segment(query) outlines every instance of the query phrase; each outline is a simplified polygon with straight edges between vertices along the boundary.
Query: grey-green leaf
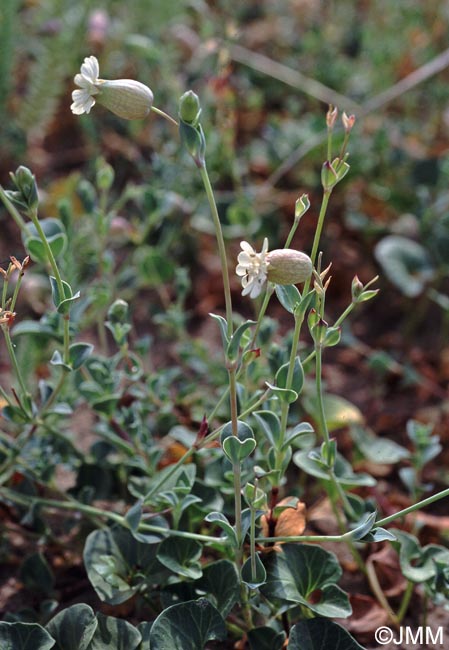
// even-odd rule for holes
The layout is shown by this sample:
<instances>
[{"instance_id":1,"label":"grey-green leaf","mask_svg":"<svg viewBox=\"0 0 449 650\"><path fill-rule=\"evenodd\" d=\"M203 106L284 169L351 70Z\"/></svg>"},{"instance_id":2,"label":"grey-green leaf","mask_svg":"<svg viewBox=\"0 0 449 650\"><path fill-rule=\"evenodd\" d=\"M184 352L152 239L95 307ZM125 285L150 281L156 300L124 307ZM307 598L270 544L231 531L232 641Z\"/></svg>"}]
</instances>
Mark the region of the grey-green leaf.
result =
<instances>
[{"instance_id":1,"label":"grey-green leaf","mask_svg":"<svg viewBox=\"0 0 449 650\"><path fill-rule=\"evenodd\" d=\"M223 641L226 637L226 629L224 621L217 609L206 598L201 598L195 601L189 601L171 606L162 612L155 621L152 627L150 635L150 644L151 650L172 650L176 649L189 650L203 650L208 641L213 640Z\"/></svg>"},{"instance_id":2,"label":"grey-green leaf","mask_svg":"<svg viewBox=\"0 0 449 650\"><path fill-rule=\"evenodd\" d=\"M240 599L240 585L238 573L234 563L226 559L222 559L215 562L206 567L203 572L203 577L196 583L204 592L213 597L213 602L223 617L227 616L233 607Z\"/></svg>"},{"instance_id":3,"label":"grey-green leaf","mask_svg":"<svg viewBox=\"0 0 449 650\"><path fill-rule=\"evenodd\" d=\"M306 606L316 614L329 617L348 617L352 612L347 595L335 584L341 576L342 571L335 556L331 553L318 546L303 544L286 544L280 553L274 552L269 555L265 562L267 577L266 583L260 588L262 592L268 599L277 598Z\"/></svg>"},{"instance_id":4,"label":"grey-green leaf","mask_svg":"<svg viewBox=\"0 0 449 650\"><path fill-rule=\"evenodd\" d=\"M173 573L195 580L201 577L202 573L201 565L199 561L202 551L202 545L195 540L189 539L168 538L161 543L157 555L158 560Z\"/></svg>"},{"instance_id":5,"label":"grey-green leaf","mask_svg":"<svg viewBox=\"0 0 449 650\"><path fill-rule=\"evenodd\" d=\"M91 607L85 604L76 604L59 612L47 625L47 630L56 641L55 650L87 650L97 627L97 620Z\"/></svg>"},{"instance_id":6,"label":"grey-green leaf","mask_svg":"<svg viewBox=\"0 0 449 650\"><path fill-rule=\"evenodd\" d=\"M97 617L98 624L88 650L136 650L141 643L142 637L139 631L132 625L124 620L110 616L106 616L98 612Z\"/></svg>"},{"instance_id":7,"label":"grey-green leaf","mask_svg":"<svg viewBox=\"0 0 449 650\"><path fill-rule=\"evenodd\" d=\"M12 623L6 622L0 622L0 648L3 650L49 650L55 646L55 641L45 629L36 623L30 623L16 622Z\"/></svg>"},{"instance_id":8,"label":"grey-green leaf","mask_svg":"<svg viewBox=\"0 0 449 650\"><path fill-rule=\"evenodd\" d=\"M287 650L365 650L345 629L336 623L325 618L317 617L312 619L301 621L294 626L291 630Z\"/></svg>"}]
</instances>

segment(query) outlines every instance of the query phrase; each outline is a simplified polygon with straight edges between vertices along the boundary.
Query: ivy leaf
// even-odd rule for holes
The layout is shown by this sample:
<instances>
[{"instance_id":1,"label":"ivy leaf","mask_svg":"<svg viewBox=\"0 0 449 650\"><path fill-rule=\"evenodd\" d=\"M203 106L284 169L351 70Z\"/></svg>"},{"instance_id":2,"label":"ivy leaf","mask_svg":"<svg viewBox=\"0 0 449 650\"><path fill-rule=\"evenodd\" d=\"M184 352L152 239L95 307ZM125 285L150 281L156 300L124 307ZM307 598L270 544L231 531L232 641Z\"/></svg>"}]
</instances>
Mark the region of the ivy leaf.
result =
<instances>
[{"instance_id":1,"label":"ivy leaf","mask_svg":"<svg viewBox=\"0 0 449 650\"><path fill-rule=\"evenodd\" d=\"M168 538L161 543L157 554L158 561L175 574L195 580L201 577L202 573L201 565L199 561L202 551L202 545L195 540L189 539L182 539Z\"/></svg>"},{"instance_id":2,"label":"ivy leaf","mask_svg":"<svg viewBox=\"0 0 449 650\"><path fill-rule=\"evenodd\" d=\"M88 650L136 650L141 643L142 637L139 631L132 625L124 620L110 616L106 616L98 612L97 617L98 624Z\"/></svg>"},{"instance_id":3,"label":"ivy leaf","mask_svg":"<svg viewBox=\"0 0 449 650\"><path fill-rule=\"evenodd\" d=\"M279 553L274 552L269 555L265 563L267 574L267 581L261 588L262 593L269 599L278 598L282 600L303 605L319 615L330 617L348 617L352 612L347 595L335 584L342 575L342 570L335 556L331 553L318 546L303 544L285 544Z\"/></svg>"},{"instance_id":4,"label":"ivy leaf","mask_svg":"<svg viewBox=\"0 0 449 650\"><path fill-rule=\"evenodd\" d=\"M233 607L240 599L240 585L238 573L235 564L228 560L224 559L215 562L206 567L203 572L203 577L195 584L203 591L213 598L213 603L224 618L227 616Z\"/></svg>"},{"instance_id":5,"label":"ivy leaf","mask_svg":"<svg viewBox=\"0 0 449 650\"><path fill-rule=\"evenodd\" d=\"M0 622L0 646L2 650L49 650L55 646L55 641L45 629L36 623L30 623L16 622L12 623L6 622Z\"/></svg>"},{"instance_id":6,"label":"ivy leaf","mask_svg":"<svg viewBox=\"0 0 449 650\"><path fill-rule=\"evenodd\" d=\"M203 649L208 641L214 640L223 641L226 637L226 629L224 621L217 609L206 598L201 598L195 601L189 601L171 606L162 612L153 623L150 634L150 644L151 650L173 650L177 648L184 650L198 650Z\"/></svg>"},{"instance_id":7,"label":"ivy leaf","mask_svg":"<svg viewBox=\"0 0 449 650\"><path fill-rule=\"evenodd\" d=\"M59 612L47 625L47 630L56 641L55 650L87 650L97 627L98 622L91 607L85 604L76 604Z\"/></svg>"},{"instance_id":8,"label":"ivy leaf","mask_svg":"<svg viewBox=\"0 0 449 650\"><path fill-rule=\"evenodd\" d=\"M287 650L365 650L345 629L336 623L325 618L317 617L312 619L301 621L292 627L290 634Z\"/></svg>"},{"instance_id":9,"label":"ivy leaf","mask_svg":"<svg viewBox=\"0 0 449 650\"><path fill-rule=\"evenodd\" d=\"M102 601L113 605L123 603L145 586L149 575L154 582L166 576L168 571L159 562L156 556L158 544L143 543L136 540L130 531L123 529L109 529L94 530L87 538L83 554L84 562L89 579L97 594Z\"/></svg>"},{"instance_id":10,"label":"ivy leaf","mask_svg":"<svg viewBox=\"0 0 449 650\"><path fill-rule=\"evenodd\" d=\"M264 625L263 627L255 628L248 632L248 641L250 646L250 650L281 650L284 648L285 634L284 632L278 632L272 628Z\"/></svg>"}]
</instances>

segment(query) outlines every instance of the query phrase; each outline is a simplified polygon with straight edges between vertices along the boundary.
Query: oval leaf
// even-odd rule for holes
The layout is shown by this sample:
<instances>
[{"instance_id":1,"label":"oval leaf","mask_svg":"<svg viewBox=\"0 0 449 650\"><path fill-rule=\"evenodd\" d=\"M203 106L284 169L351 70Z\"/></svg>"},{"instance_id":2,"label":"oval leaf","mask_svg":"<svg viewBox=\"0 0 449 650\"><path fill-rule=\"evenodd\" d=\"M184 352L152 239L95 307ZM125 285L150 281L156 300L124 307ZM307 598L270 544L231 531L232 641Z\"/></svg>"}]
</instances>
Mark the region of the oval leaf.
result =
<instances>
[{"instance_id":1,"label":"oval leaf","mask_svg":"<svg viewBox=\"0 0 449 650\"><path fill-rule=\"evenodd\" d=\"M158 616L152 627L150 635L150 644L151 650L173 650L177 648L184 650L202 650L209 640L224 640L226 636L226 629L224 621L217 609L205 597L195 601L189 601L169 607Z\"/></svg>"},{"instance_id":2,"label":"oval leaf","mask_svg":"<svg viewBox=\"0 0 449 650\"><path fill-rule=\"evenodd\" d=\"M110 616L106 616L98 612L97 617L98 625L88 649L89 650L136 650L141 643L142 637L139 631L132 625L124 620Z\"/></svg>"},{"instance_id":3,"label":"oval leaf","mask_svg":"<svg viewBox=\"0 0 449 650\"><path fill-rule=\"evenodd\" d=\"M55 641L45 629L36 623L28 623L16 622L12 623L6 622L0 622L0 648L3 650L49 650L55 646Z\"/></svg>"},{"instance_id":4,"label":"oval leaf","mask_svg":"<svg viewBox=\"0 0 449 650\"><path fill-rule=\"evenodd\" d=\"M291 630L287 650L365 650L342 626L325 618L318 617L312 619L301 621L294 626Z\"/></svg>"},{"instance_id":5,"label":"oval leaf","mask_svg":"<svg viewBox=\"0 0 449 650\"><path fill-rule=\"evenodd\" d=\"M60 612L47 624L47 630L56 641L55 650L87 650L98 624L93 611L87 604L76 604Z\"/></svg>"}]
</instances>

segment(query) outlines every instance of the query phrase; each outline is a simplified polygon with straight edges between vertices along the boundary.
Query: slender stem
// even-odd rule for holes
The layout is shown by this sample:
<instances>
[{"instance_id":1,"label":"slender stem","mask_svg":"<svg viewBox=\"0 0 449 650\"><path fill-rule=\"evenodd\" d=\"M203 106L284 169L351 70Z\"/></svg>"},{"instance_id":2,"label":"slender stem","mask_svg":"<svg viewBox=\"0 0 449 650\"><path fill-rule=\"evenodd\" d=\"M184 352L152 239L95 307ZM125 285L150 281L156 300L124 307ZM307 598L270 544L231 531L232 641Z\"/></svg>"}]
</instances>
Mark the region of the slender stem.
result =
<instances>
[{"instance_id":1,"label":"slender stem","mask_svg":"<svg viewBox=\"0 0 449 650\"><path fill-rule=\"evenodd\" d=\"M232 317L233 313L227 260L226 249L222 231L221 224L217 208L213 191L205 164L200 167L200 172L210 207L214 224L220 259L221 263L226 310L227 330L229 339L232 335L233 328Z\"/></svg>"},{"instance_id":2,"label":"slender stem","mask_svg":"<svg viewBox=\"0 0 449 650\"><path fill-rule=\"evenodd\" d=\"M388 615L391 620L395 625L399 625L400 621L394 612L391 608L387 600L379 583L378 578L376 572L372 563L368 563L366 569L366 573L371 589L382 607Z\"/></svg>"},{"instance_id":3,"label":"slender stem","mask_svg":"<svg viewBox=\"0 0 449 650\"><path fill-rule=\"evenodd\" d=\"M241 551L242 539L242 520L241 487L241 469L240 462L233 462L234 495L235 507L235 525L236 535L238 542L238 548L236 552L236 565L240 567L242 555ZM238 414L237 401L236 378L236 369L234 365L228 369L230 396L230 404L231 418L232 434L238 438Z\"/></svg>"},{"instance_id":4,"label":"slender stem","mask_svg":"<svg viewBox=\"0 0 449 650\"><path fill-rule=\"evenodd\" d=\"M28 226L14 205L10 200L6 194L4 189L0 185L0 197L6 208L20 230L29 236L31 235L31 233Z\"/></svg>"},{"instance_id":5,"label":"slender stem","mask_svg":"<svg viewBox=\"0 0 449 650\"><path fill-rule=\"evenodd\" d=\"M32 497L22 494L17 493L7 488L0 488L0 493L5 499L9 499L17 503L24 505L29 505L38 504L45 508L52 508L71 511L80 512L88 516L98 517L102 519L109 519L122 526L128 528L125 517L117 513L87 505L76 501L60 501L37 497ZM201 541L205 543L215 543L226 544L227 541L216 537L169 529L163 527L142 523L139 527L139 531L144 532L151 532Z\"/></svg>"},{"instance_id":6,"label":"slender stem","mask_svg":"<svg viewBox=\"0 0 449 650\"><path fill-rule=\"evenodd\" d=\"M403 619L406 613L412 597L414 590L414 586L415 586L413 582L409 580L406 588L399 608L396 616L400 624Z\"/></svg>"},{"instance_id":7,"label":"slender stem","mask_svg":"<svg viewBox=\"0 0 449 650\"><path fill-rule=\"evenodd\" d=\"M323 225L328 205L332 190L325 190L323 194L323 198L321 206L316 229L310 257L314 266L315 264L316 258ZM304 289L304 295L307 293Z\"/></svg>"},{"instance_id":8,"label":"slender stem","mask_svg":"<svg viewBox=\"0 0 449 650\"><path fill-rule=\"evenodd\" d=\"M37 231L43 245L55 278L57 284L59 295L61 300L64 300L65 294L63 283L59 269L52 251L37 215L37 210L31 210L29 215ZM69 360L70 329L69 328L69 316L67 313L63 318L63 359L66 364Z\"/></svg>"},{"instance_id":9,"label":"slender stem","mask_svg":"<svg viewBox=\"0 0 449 650\"><path fill-rule=\"evenodd\" d=\"M449 488L441 491L436 494L426 498L400 511L389 516L376 521L376 527L382 527L390 523L395 520L404 516L410 513L420 509L437 501L441 499L449 496Z\"/></svg>"},{"instance_id":10,"label":"slender stem","mask_svg":"<svg viewBox=\"0 0 449 650\"><path fill-rule=\"evenodd\" d=\"M256 536L255 532L256 528L256 511L254 507L251 507L250 512L250 554L251 572L252 580L255 584L257 580L256 571L256 559L255 540Z\"/></svg>"},{"instance_id":11,"label":"slender stem","mask_svg":"<svg viewBox=\"0 0 449 650\"><path fill-rule=\"evenodd\" d=\"M17 359L14 348L11 338L8 326L3 324L2 328L5 339L6 345L10 359L14 369L14 372L16 376L23 394L24 396L28 395L28 391L21 373L20 368L18 364Z\"/></svg>"},{"instance_id":12,"label":"slender stem","mask_svg":"<svg viewBox=\"0 0 449 650\"><path fill-rule=\"evenodd\" d=\"M172 124L177 127L179 126L177 121L165 112L163 110L159 109L152 105L151 109L153 112L162 117L168 121Z\"/></svg>"}]
</instances>

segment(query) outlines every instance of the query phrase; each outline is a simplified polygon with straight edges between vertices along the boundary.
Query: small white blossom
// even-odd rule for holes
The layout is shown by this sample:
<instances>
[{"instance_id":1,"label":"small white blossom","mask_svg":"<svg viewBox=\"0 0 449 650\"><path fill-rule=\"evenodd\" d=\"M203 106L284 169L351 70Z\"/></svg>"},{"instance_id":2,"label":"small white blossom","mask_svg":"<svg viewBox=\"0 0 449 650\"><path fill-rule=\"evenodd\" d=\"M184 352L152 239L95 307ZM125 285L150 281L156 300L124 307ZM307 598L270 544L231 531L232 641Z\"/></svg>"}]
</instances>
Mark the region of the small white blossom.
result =
<instances>
[{"instance_id":1,"label":"small white blossom","mask_svg":"<svg viewBox=\"0 0 449 650\"><path fill-rule=\"evenodd\" d=\"M153 94L150 88L140 82L128 79L110 80L99 79L99 65L95 56L85 57L79 74L75 76L74 81L80 88L73 91L71 109L74 114L79 115L90 112L91 108L98 102L120 117L126 119L143 119L151 109L153 101Z\"/></svg>"},{"instance_id":2,"label":"small white blossom","mask_svg":"<svg viewBox=\"0 0 449 650\"><path fill-rule=\"evenodd\" d=\"M93 56L85 58L81 68L80 73L75 76L74 80L75 84L79 86L80 90L74 90L72 94L73 102L71 106L72 112L77 115L90 112L91 108L95 105L96 101L93 97L99 93L97 86L99 81L98 77L99 73L99 67L98 60Z\"/></svg>"},{"instance_id":3,"label":"small white blossom","mask_svg":"<svg viewBox=\"0 0 449 650\"><path fill-rule=\"evenodd\" d=\"M236 273L241 279L243 289L242 294L244 296L248 295L252 298L256 298L261 292L266 282L269 264L267 260L268 244L268 239L265 237L261 252L257 253L248 242L244 241L240 243L242 250L238 256L238 264L236 268Z\"/></svg>"}]
</instances>

